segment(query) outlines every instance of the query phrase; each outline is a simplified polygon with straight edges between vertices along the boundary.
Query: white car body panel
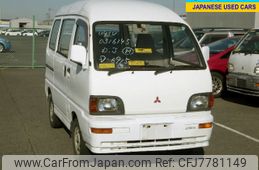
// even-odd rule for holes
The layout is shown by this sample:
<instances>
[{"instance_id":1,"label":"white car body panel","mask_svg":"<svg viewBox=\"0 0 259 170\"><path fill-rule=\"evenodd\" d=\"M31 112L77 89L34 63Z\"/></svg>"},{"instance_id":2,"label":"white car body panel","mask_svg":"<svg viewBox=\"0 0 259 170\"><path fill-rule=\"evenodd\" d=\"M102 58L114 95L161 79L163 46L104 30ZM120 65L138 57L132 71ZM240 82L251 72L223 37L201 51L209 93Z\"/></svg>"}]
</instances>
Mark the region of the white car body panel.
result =
<instances>
[{"instance_id":1,"label":"white car body panel","mask_svg":"<svg viewBox=\"0 0 259 170\"><path fill-rule=\"evenodd\" d=\"M233 52L229 59L229 67L231 64L231 71L229 68L229 73L227 76L227 86L228 90L234 92L246 95L255 96L259 97L259 72L255 72L256 68L259 68L259 60L258 47L254 46L251 50L255 50L255 52L248 52L246 53L241 51ZM254 45L258 44L258 29L254 29L245 36L237 47L238 50L243 44L246 40L250 43L254 43ZM249 33L253 34L251 33L256 32L256 36L252 36L250 37ZM248 50L250 49L242 49L244 50ZM255 38L255 40L252 39Z\"/></svg>"},{"instance_id":2,"label":"white car body panel","mask_svg":"<svg viewBox=\"0 0 259 170\"><path fill-rule=\"evenodd\" d=\"M208 146L212 128L203 129L199 129L199 124L213 122L213 118L210 110L203 111L187 112L187 108L190 97L196 94L212 92L212 87L211 76L208 67L201 70L180 70L170 71L155 75L153 71L126 71L110 75L105 71L99 71L94 68L93 41L92 30L94 22L103 21L140 21L174 23L180 23L188 26L178 15L166 8L150 3L139 1L129 1L113 0L109 1L95 0L81 1L68 6L64 7L57 13L56 18L62 20L67 18L82 19L88 24L90 33L87 54L88 59L91 64L87 69L84 69L76 63L70 60L70 51L67 58L63 57L56 51L47 47L46 55L45 91L47 96L51 94L53 99L56 114L69 130L75 112L83 137L87 147L93 152L98 153L130 152L141 151L170 150L193 148ZM116 96L122 99L124 105L125 115L120 115L94 116L89 114L89 99L91 95L102 96ZM94 134L90 132L90 128L113 128L113 134ZM147 124L151 129L145 128ZM106 6L112 6L112 12L110 8ZM150 139L150 142L143 142Z\"/></svg>"}]
</instances>

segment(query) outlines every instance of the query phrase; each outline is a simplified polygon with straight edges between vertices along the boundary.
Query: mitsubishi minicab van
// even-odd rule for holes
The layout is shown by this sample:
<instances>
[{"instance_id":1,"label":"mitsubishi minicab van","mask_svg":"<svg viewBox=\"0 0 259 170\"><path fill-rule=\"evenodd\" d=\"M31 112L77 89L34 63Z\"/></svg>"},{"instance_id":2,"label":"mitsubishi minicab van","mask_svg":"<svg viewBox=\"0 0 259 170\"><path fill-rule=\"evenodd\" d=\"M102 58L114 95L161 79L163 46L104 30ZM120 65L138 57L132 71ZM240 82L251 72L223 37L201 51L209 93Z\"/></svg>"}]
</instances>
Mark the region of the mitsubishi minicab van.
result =
<instances>
[{"instance_id":1,"label":"mitsubishi minicab van","mask_svg":"<svg viewBox=\"0 0 259 170\"><path fill-rule=\"evenodd\" d=\"M259 29L254 29L250 31L249 31L242 40L237 47L232 53L229 60L228 69L229 74L227 76L227 89L230 91L242 94L259 97Z\"/></svg>"},{"instance_id":2,"label":"mitsubishi minicab van","mask_svg":"<svg viewBox=\"0 0 259 170\"><path fill-rule=\"evenodd\" d=\"M213 103L211 75L205 60L209 55L209 51L207 47L201 49L190 27L176 14L165 7L148 2L129 0L90 0L78 2L60 9L54 20L46 51L45 91L48 100L50 124L55 128L59 127L63 124L71 131L72 141L75 154L98 153L111 153L176 150L202 148L209 145L209 141L212 131L213 116L210 114ZM181 46L178 41L189 40L188 46ZM178 33L184 34L183 38L177 40L173 37Z\"/></svg>"}]
</instances>

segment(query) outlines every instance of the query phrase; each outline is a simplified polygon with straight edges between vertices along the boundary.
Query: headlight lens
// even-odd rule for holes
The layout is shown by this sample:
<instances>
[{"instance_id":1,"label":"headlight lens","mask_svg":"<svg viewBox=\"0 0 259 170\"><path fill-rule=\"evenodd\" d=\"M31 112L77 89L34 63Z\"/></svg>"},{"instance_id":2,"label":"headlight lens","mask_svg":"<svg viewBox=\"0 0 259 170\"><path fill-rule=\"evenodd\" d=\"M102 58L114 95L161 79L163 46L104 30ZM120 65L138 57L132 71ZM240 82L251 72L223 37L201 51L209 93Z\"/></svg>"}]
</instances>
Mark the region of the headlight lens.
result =
<instances>
[{"instance_id":1,"label":"headlight lens","mask_svg":"<svg viewBox=\"0 0 259 170\"><path fill-rule=\"evenodd\" d=\"M112 96L90 96L89 109L91 115L123 115L124 113L124 108L122 100L120 98Z\"/></svg>"},{"instance_id":2,"label":"headlight lens","mask_svg":"<svg viewBox=\"0 0 259 170\"><path fill-rule=\"evenodd\" d=\"M118 104L116 100L117 99L110 98L107 98L103 99L99 99L98 106L99 111L103 112L104 111L117 111L118 109Z\"/></svg>"},{"instance_id":3,"label":"headlight lens","mask_svg":"<svg viewBox=\"0 0 259 170\"><path fill-rule=\"evenodd\" d=\"M204 93L202 94L197 94L192 96L189 100L188 104L187 111L201 111L210 110L213 106L214 102L214 98L212 94L208 93Z\"/></svg>"},{"instance_id":4,"label":"headlight lens","mask_svg":"<svg viewBox=\"0 0 259 170\"><path fill-rule=\"evenodd\" d=\"M254 73L259 75L259 66L256 66L254 70Z\"/></svg>"},{"instance_id":5,"label":"headlight lens","mask_svg":"<svg viewBox=\"0 0 259 170\"><path fill-rule=\"evenodd\" d=\"M230 63L228 65L228 71L230 72L234 71L234 65Z\"/></svg>"}]
</instances>

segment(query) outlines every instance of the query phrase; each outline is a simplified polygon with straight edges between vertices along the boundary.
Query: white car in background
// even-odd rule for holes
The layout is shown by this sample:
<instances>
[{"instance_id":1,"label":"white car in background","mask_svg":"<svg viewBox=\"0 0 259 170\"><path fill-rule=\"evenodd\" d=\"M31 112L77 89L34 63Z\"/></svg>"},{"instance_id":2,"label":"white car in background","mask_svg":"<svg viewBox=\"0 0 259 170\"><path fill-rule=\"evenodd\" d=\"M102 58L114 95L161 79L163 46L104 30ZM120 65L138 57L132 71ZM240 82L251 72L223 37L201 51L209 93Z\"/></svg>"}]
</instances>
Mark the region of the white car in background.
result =
<instances>
[{"instance_id":1,"label":"white car in background","mask_svg":"<svg viewBox=\"0 0 259 170\"><path fill-rule=\"evenodd\" d=\"M229 73L227 76L227 89L230 91L242 94L259 97L259 29L253 29L245 35L245 36L232 53L229 59L228 68Z\"/></svg>"},{"instance_id":2,"label":"white car in background","mask_svg":"<svg viewBox=\"0 0 259 170\"><path fill-rule=\"evenodd\" d=\"M5 34L7 30L8 29L0 29L0 35L5 35Z\"/></svg>"},{"instance_id":3,"label":"white car in background","mask_svg":"<svg viewBox=\"0 0 259 170\"><path fill-rule=\"evenodd\" d=\"M22 34L22 30L18 29L9 29L5 32L5 36L21 36Z\"/></svg>"},{"instance_id":4,"label":"white car in background","mask_svg":"<svg viewBox=\"0 0 259 170\"><path fill-rule=\"evenodd\" d=\"M25 30L22 32L22 36L33 36L33 30L31 29L27 29L29 30ZM34 35L37 36L38 34L38 33L35 29Z\"/></svg>"}]
</instances>

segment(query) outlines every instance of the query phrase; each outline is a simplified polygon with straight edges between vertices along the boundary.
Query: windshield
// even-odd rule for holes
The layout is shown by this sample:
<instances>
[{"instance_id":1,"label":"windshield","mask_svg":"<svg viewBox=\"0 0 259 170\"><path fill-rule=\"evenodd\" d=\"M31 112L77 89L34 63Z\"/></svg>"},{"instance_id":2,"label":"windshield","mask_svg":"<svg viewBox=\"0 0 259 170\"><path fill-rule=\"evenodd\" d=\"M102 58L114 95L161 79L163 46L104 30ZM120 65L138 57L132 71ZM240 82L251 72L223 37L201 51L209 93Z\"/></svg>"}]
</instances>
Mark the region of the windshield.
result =
<instances>
[{"instance_id":1,"label":"windshield","mask_svg":"<svg viewBox=\"0 0 259 170\"><path fill-rule=\"evenodd\" d=\"M225 50L230 47L234 46L239 40L242 37L230 37L232 38L228 38L220 40L217 41L209 44L208 45L210 49L210 53L212 54L221 52Z\"/></svg>"},{"instance_id":2,"label":"windshield","mask_svg":"<svg viewBox=\"0 0 259 170\"><path fill-rule=\"evenodd\" d=\"M234 53L240 53L255 54L259 54L259 32L251 31L253 32L249 32L241 42L238 47L234 50Z\"/></svg>"},{"instance_id":3,"label":"windshield","mask_svg":"<svg viewBox=\"0 0 259 170\"><path fill-rule=\"evenodd\" d=\"M205 67L204 61L198 46L193 35L189 29L189 28L184 25L178 24L145 23L125 23L102 22L94 24L94 50L95 68L98 70L153 70L166 69L174 67L176 69L204 69ZM188 45L175 45L184 40L188 40Z\"/></svg>"}]
</instances>

